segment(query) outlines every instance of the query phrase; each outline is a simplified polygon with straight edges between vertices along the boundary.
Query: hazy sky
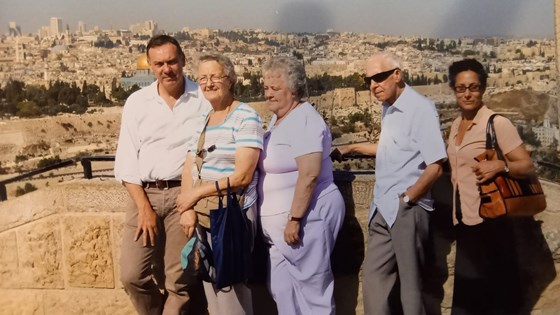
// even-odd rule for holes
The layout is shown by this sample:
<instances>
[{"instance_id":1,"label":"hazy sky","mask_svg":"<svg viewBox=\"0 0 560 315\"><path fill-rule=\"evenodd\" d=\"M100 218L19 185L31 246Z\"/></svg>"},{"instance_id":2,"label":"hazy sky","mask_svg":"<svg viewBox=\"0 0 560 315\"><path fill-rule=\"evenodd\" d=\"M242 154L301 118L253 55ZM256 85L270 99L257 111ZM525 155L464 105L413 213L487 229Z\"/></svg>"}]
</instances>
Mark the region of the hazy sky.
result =
<instances>
[{"instance_id":1,"label":"hazy sky","mask_svg":"<svg viewBox=\"0 0 560 315\"><path fill-rule=\"evenodd\" d=\"M74 31L79 20L85 22L88 29L96 25L102 28L127 28L131 24L151 19L157 22L160 28L169 31L179 30L184 26L195 28L205 27L227 29L236 28L257 28L287 32L324 32L327 28L339 31L369 32L392 35L423 35L437 37L483 36L552 37L554 28L554 0L276 0L202 0L198 1L176 0L162 0L156 1L136 0L0 0L0 33L6 33L9 20L17 22L24 33L36 33L40 26L49 24L49 17L58 17Z\"/></svg>"}]
</instances>

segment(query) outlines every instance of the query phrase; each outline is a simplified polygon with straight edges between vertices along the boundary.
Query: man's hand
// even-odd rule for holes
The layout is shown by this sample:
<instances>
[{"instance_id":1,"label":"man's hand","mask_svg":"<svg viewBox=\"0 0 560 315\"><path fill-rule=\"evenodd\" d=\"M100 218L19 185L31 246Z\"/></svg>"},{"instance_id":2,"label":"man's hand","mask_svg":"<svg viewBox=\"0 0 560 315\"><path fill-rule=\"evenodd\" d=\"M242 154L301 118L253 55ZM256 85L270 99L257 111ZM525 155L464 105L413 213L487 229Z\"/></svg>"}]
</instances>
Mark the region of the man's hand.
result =
<instances>
[{"instance_id":1,"label":"man's hand","mask_svg":"<svg viewBox=\"0 0 560 315\"><path fill-rule=\"evenodd\" d=\"M148 246L148 239L151 246L155 246L155 239L158 232L157 227L157 216L149 203L148 203L143 206L143 208L138 210L138 227L136 231L134 241L138 241L141 235L143 240L143 246Z\"/></svg>"},{"instance_id":2,"label":"man's hand","mask_svg":"<svg viewBox=\"0 0 560 315\"><path fill-rule=\"evenodd\" d=\"M180 220L180 224L183 228L188 238L191 238L195 230L196 225L197 221L197 217L196 212L192 209L188 209L190 210L184 211L181 215Z\"/></svg>"},{"instance_id":3,"label":"man's hand","mask_svg":"<svg viewBox=\"0 0 560 315\"><path fill-rule=\"evenodd\" d=\"M285 228L284 235L285 240L288 245L296 245L300 240L300 222L294 221L288 221Z\"/></svg>"},{"instance_id":4,"label":"man's hand","mask_svg":"<svg viewBox=\"0 0 560 315\"><path fill-rule=\"evenodd\" d=\"M344 158L342 152L337 148L335 148L330 154L331 159L334 163L334 161L343 162L344 160Z\"/></svg>"}]
</instances>

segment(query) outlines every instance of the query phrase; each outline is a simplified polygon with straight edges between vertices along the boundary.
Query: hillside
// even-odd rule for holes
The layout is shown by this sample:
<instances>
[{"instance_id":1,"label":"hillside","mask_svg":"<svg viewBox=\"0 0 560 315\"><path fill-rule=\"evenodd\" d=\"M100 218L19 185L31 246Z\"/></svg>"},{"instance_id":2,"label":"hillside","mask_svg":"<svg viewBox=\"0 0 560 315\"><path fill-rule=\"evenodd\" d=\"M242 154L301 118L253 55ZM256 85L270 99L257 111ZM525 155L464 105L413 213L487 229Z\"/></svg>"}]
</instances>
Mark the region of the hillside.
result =
<instances>
[{"instance_id":1,"label":"hillside","mask_svg":"<svg viewBox=\"0 0 560 315\"><path fill-rule=\"evenodd\" d=\"M114 154L120 123L121 108L116 106L111 108L95 108L86 114L80 115L65 114L57 116L31 119L7 120L0 120L0 162L2 167L10 167L21 166L26 169L35 167L37 161L43 158L58 155L61 159L74 157L79 154L89 153L108 154Z\"/></svg>"},{"instance_id":2,"label":"hillside","mask_svg":"<svg viewBox=\"0 0 560 315\"><path fill-rule=\"evenodd\" d=\"M529 121L533 121L537 124L542 123L543 119L549 108L556 109L556 99L547 94L546 94L528 89L524 90L514 90L500 93L492 94L486 102L488 107L496 111L518 112L520 118ZM550 117L553 118L552 122L557 122L557 114ZM555 106L550 106L552 104Z\"/></svg>"},{"instance_id":3,"label":"hillside","mask_svg":"<svg viewBox=\"0 0 560 315\"><path fill-rule=\"evenodd\" d=\"M0 120L0 167L5 168L11 173L18 169L33 169L41 159L58 155L62 159L75 157L82 154L114 154L116 146L120 123L121 107L94 108L88 113L81 115L66 114L57 116L31 119L9 120ZM486 105L497 111L516 112L518 118L527 121L533 120L536 125L542 123L544 116L550 117L552 123L558 123L558 111L555 98L549 95L531 90L514 90L490 95L485 98ZM263 118L263 122L267 125L271 114L267 111L265 102L250 103ZM456 106L451 106L450 112L454 118L457 114ZM447 115L442 115L443 120Z\"/></svg>"}]
</instances>

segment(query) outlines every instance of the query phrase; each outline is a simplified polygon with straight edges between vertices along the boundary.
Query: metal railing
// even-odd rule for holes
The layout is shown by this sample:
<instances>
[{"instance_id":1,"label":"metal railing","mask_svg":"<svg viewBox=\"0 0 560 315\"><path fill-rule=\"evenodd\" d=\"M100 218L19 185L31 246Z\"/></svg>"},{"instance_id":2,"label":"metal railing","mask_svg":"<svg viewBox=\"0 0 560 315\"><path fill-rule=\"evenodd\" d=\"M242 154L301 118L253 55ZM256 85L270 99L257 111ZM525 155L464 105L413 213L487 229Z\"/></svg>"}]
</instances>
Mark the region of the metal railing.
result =
<instances>
[{"instance_id":1,"label":"metal railing","mask_svg":"<svg viewBox=\"0 0 560 315\"><path fill-rule=\"evenodd\" d=\"M15 182L30 178L36 175L73 165L76 165L76 161L71 159L67 159L44 167L38 168L20 175L1 181L0 182L0 201L4 201L7 200L7 192L6 185ZM84 178L89 179L93 178L92 161L114 161L116 156L89 156L87 157L82 157L80 161L83 168L83 174Z\"/></svg>"},{"instance_id":2,"label":"metal railing","mask_svg":"<svg viewBox=\"0 0 560 315\"><path fill-rule=\"evenodd\" d=\"M76 164L76 161L69 159L54 164L39 168L23 174L1 181L0 182L0 201L4 201L7 200L7 194L6 185L15 182L20 181L24 179L29 178L42 173ZM81 157L80 162L83 168L83 174L84 178L89 179L93 178L92 162L111 162L115 160L115 155L109 155L107 156L95 156ZM560 165L544 161L537 160L536 163L542 166L560 170ZM359 154L352 154L344 157L344 160L360 159L373 158L370 156ZM336 176L338 177L343 176L344 171L340 170L334 170ZM374 174L374 170L362 170L363 174Z\"/></svg>"},{"instance_id":3,"label":"metal railing","mask_svg":"<svg viewBox=\"0 0 560 315\"><path fill-rule=\"evenodd\" d=\"M69 166L71 165L75 165L75 161L70 159L64 160L44 167L38 168L29 172L7 179L0 182L0 201L4 201L7 200L7 194L6 185L10 183L19 181L43 173L56 169Z\"/></svg>"},{"instance_id":4,"label":"metal railing","mask_svg":"<svg viewBox=\"0 0 560 315\"><path fill-rule=\"evenodd\" d=\"M83 168L84 176L84 178L88 179L92 179L93 177L93 173L91 163L93 161L113 161L115 160L115 156L91 156L89 157L82 157L80 162Z\"/></svg>"}]
</instances>

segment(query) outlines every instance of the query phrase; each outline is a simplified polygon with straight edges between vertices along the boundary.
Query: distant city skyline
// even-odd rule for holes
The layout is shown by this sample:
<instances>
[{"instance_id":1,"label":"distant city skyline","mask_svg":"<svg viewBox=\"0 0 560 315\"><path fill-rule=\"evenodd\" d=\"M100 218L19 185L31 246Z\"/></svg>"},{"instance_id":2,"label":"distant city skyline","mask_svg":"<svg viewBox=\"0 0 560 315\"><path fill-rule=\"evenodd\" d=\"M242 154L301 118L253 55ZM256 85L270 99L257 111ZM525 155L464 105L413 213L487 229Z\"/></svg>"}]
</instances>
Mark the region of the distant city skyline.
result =
<instances>
[{"instance_id":1,"label":"distant city skyline","mask_svg":"<svg viewBox=\"0 0 560 315\"><path fill-rule=\"evenodd\" d=\"M36 34L40 27L49 25L51 17L61 18L64 31L68 24L70 31L75 32L79 21L83 21L89 30L96 25L102 29L128 29L129 25L153 19L160 29L170 32L179 31L184 27L229 29L238 28L286 32L323 32L329 29L342 32L376 33L390 35L415 35L437 37L480 37L493 36L516 37L552 37L554 33L554 0L430 0L418 1L396 0L274 0L246 0L242 1L206 0L193 5L181 0L158 1L138 0L107 0L87 1L65 0L22 0L14 1L0 0L0 34L9 33L9 22L16 22L23 34Z\"/></svg>"}]
</instances>

